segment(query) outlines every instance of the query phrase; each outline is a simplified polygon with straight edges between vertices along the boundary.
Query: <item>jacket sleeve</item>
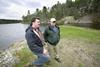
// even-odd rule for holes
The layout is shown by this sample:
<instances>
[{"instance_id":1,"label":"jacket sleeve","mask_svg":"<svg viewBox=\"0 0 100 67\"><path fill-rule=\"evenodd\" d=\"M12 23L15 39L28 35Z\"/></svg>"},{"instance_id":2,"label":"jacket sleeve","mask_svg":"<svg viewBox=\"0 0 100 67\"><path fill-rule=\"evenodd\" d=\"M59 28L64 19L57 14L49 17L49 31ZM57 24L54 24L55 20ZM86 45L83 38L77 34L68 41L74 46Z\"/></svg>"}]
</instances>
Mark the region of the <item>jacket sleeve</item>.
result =
<instances>
[{"instance_id":1,"label":"jacket sleeve","mask_svg":"<svg viewBox=\"0 0 100 67\"><path fill-rule=\"evenodd\" d=\"M46 43L47 41L48 33L46 28L45 30L44 33L44 38Z\"/></svg>"},{"instance_id":2,"label":"jacket sleeve","mask_svg":"<svg viewBox=\"0 0 100 67\"><path fill-rule=\"evenodd\" d=\"M33 51L37 52L38 53L43 53L43 47L38 46L35 40L35 35L32 34L34 33L26 33L26 35L25 36L30 49Z\"/></svg>"},{"instance_id":3,"label":"jacket sleeve","mask_svg":"<svg viewBox=\"0 0 100 67\"><path fill-rule=\"evenodd\" d=\"M60 35L60 27L58 27L59 33L59 40L61 36Z\"/></svg>"}]
</instances>

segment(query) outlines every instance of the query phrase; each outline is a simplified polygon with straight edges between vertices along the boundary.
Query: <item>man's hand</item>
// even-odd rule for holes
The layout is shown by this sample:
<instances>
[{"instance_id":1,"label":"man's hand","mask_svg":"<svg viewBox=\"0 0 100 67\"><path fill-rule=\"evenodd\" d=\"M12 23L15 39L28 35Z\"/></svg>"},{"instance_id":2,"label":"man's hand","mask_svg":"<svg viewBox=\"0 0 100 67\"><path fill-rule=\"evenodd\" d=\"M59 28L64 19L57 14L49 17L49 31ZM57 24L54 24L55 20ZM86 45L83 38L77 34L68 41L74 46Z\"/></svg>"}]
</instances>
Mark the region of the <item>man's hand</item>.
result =
<instances>
[{"instance_id":1,"label":"man's hand","mask_svg":"<svg viewBox=\"0 0 100 67\"><path fill-rule=\"evenodd\" d=\"M48 50L44 48L43 53L44 54L49 55Z\"/></svg>"}]
</instances>

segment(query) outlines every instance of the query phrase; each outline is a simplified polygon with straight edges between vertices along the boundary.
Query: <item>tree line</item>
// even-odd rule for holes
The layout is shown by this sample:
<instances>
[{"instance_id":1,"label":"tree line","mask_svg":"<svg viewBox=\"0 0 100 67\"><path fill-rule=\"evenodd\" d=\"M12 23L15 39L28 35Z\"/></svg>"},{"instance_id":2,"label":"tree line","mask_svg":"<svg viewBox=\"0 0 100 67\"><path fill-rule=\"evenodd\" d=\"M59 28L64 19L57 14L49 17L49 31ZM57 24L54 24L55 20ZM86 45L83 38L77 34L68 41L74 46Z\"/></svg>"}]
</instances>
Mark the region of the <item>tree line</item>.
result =
<instances>
[{"instance_id":1,"label":"tree line","mask_svg":"<svg viewBox=\"0 0 100 67\"><path fill-rule=\"evenodd\" d=\"M58 0L57 4L53 5L51 8L44 6L42 10L41 10L37 8L35 12L32 14L30 14L30 9L29 11L28 9L27 16L22 15L24 16L22 16L23 22L24 23L30 23L30 20L34 17L40 17L41 21L44 23L45 23L50 19L48 18L54 17L58 20L59 20L67 16L74 16L75 19L77 19L82 16L89 14L93 14L96 13L97 14L98 13L99 15L100 11L100 7L99 3L100 5L100 0L76 0L74 1L70 0L66 0L66 2L61 4Z\"/></svg>"},{"instance_id":2,"label":"tree line","mask_svg":"<svg viewBox=\"0 0 100 67\"><path fill-rule=\"evenodd\" d=\"M0 24L4 24L15 23L19 23L23 21L21 20L16 20L4 19L0 19Z\"/></svg>"}]
</instances>

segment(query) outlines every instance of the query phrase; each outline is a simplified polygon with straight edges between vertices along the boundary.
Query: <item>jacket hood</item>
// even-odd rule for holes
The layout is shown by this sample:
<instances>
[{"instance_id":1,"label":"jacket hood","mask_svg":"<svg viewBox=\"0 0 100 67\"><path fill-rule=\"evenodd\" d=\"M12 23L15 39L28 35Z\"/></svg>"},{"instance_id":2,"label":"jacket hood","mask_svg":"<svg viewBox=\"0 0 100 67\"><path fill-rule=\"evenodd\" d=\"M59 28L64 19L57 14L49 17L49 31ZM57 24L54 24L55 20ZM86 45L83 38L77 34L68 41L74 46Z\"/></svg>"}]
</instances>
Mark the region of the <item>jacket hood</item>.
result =
<instances>
[{"instance_id":1,"label":"jacket hood","mask_svg":"<svg viewBox=\"0 0 100 67\"><path fill-rule=\"evenodd\" d=\"M30 26L29 25L25 31L26 33L30 28L32 31L32 27Z\"/></svg>"}]
</instances>

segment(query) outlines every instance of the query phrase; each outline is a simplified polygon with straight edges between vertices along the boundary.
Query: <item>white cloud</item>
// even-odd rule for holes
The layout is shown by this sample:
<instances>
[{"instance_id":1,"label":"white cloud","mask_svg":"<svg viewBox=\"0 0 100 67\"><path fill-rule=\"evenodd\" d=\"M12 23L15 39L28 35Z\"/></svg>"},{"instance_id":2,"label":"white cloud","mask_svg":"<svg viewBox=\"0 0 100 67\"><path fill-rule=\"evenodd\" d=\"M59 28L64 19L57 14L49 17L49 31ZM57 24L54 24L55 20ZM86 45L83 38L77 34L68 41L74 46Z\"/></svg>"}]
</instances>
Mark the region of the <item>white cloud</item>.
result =
<instances>
[{"instance_id":1,"label":"white cloud","mask_svg":"<svg viewBox=\"0 0 100 67\"><path fill-rule=\"evenodd\" d=\"M27 15L27 11L30 10L32 14L33 13L35 13L33 12L37 9L36 8L42 9L44 5L45 6L50 7L57 3L59 1L61 3L63 3L67 0L0 0L0 4L1 2L0 7L0 19L23 19L21 18L23 14L24 15Z\"/></svg>"}]
</instances>

